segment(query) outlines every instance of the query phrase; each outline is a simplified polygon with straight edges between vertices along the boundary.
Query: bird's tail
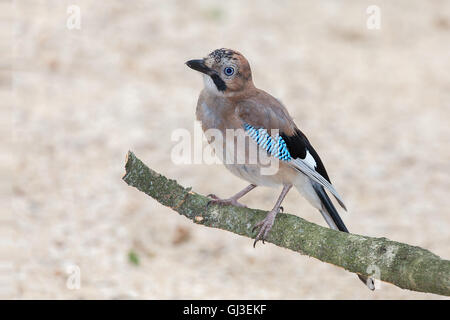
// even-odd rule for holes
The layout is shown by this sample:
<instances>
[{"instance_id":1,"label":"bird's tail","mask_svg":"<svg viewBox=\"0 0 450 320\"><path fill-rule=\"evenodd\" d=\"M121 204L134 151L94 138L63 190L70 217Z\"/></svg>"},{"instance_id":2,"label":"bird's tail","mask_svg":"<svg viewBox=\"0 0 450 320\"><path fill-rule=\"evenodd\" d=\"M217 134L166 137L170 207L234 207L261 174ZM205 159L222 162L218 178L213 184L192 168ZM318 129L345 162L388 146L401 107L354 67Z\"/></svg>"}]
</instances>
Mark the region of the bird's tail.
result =
<instances>
[{"instance_id":1,"label":"bird's tail","mask_svg":"<svg viewBox=\"0 0 450 320\"><path fill-rule=\"evenodd\" d=\"M322 205L322 209L319 209L322 215L326 221L330 228L344 232L350 233L338 213L335 207L331 201L324 188L320 185L314 182L312 182L314 189L318 196L320 200ZM374 281L373 278L368 277L358 274L358 278L371 290L375 289Z\"/></svg>"}]
</instances>

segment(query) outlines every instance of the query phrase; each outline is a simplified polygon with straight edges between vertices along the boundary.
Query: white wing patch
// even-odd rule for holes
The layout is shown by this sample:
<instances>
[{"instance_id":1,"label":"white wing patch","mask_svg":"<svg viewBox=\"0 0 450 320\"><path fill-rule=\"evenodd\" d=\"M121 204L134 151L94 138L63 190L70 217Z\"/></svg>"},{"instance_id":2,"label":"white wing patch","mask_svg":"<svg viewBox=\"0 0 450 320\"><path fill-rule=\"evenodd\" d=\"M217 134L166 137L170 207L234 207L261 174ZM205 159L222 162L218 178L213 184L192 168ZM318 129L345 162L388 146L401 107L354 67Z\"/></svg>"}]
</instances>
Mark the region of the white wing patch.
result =
<instances>
[{"instance_id":1,"label":"white wing patch","mask_svg":"<svg viewBox=\"0 0 450 320\"><path fill-rule=\"evenodd\" d=\"M345 204L344 204L342 199L335 189L328 181L312 168L304 160L297 158L289 162L290 166L291 165L295 168L303 173L314 181L318 183L331 192L336 199L340 205L344 210L347 210Z\"/></svg>"},{"instance_id":2,"label":"white wing patch","mask_svg":"<svg viewBox=\"0 0 450 320\"><path fill-rule=\"evenodd\" d=\"M310 166L310 167L315 169L317 166L317 164L315 160L308 150L307 150L305 159L303 159L304 162Z\"/></svg>"}]
</instances>

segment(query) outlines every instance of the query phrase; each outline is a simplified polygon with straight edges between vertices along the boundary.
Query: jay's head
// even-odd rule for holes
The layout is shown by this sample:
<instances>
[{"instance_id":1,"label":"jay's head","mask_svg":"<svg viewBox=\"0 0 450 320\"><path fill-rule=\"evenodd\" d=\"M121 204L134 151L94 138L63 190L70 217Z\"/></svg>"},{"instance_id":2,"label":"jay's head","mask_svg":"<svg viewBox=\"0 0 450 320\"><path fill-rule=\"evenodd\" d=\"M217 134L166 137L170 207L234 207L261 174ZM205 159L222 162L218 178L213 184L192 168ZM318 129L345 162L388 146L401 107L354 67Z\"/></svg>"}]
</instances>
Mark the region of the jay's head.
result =
<instances>
[{"instance_id":1,"label":"jay's head","mask_svg":"<svg viewBox=\"0 0 450 320\"><path fill-rule=\"evenodd\" d=\"M214 51L204 58L196 60L191 60L186 62L187 66L204 74L205 86L208 90L214 93L226 95L233 95L245 90L253 87L251 71L248 61L242 54L234 50L221 48Z\"/></svg>"}]
</instances>

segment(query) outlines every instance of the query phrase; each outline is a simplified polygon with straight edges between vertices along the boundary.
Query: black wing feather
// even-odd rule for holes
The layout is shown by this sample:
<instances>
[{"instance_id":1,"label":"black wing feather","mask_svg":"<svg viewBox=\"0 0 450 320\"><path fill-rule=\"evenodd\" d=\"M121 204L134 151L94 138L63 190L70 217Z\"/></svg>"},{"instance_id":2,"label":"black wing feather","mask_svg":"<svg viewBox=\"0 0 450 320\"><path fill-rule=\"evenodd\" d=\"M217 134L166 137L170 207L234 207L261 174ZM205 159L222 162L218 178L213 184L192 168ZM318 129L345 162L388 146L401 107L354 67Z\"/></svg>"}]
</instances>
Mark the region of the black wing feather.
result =
<instances>
[{"instance_id":1,"label":"black wing feather","mask_svg":"<svg viewBox=\"0 0 450 320\"><path fill-rule=\"evenodd\" d=\"M314 182L313 187L315 190L321 201L324 208L330 216L336 225L338 229L339 230L345 232L349 232L336 209L331 200L325 191L324 187Z\"/></svg>"},{"instance_id":2,"label":"black wing feather","mask_svg":"<svg viewBox=\"0 0 450 320\"><path fill-rule=\"evenodd\" d=\"M316 163L316 167L315 170L323 177L329 182L331 182L324 166L319 156L305 135L297 128L295 134L291 136L287 136L286 134L282 133L280 135L284 140L290 154L294 159L296 158L305 159L308 151L314 159Z\"/></svg>"}]
</instances>

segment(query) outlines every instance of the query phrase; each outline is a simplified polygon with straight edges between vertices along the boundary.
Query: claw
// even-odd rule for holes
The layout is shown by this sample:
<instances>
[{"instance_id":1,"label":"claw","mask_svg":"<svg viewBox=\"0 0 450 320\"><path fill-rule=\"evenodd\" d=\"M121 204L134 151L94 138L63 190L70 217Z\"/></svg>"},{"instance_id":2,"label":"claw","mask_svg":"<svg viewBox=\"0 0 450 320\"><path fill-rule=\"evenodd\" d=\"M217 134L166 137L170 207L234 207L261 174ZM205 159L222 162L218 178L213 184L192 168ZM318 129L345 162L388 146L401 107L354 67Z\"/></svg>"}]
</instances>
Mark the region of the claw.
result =
<instances>
[{"instance_id":1,"label":"claw","mask_svg":"<svg viewBox=\"0 0 450 320\"><path fill-rule=\"evenodd\" d=\"M206 209L208 209L209 205L212 203L220 203L219 200L221 200L219 197L214 194L210 193L212 194L208 194L207 197L212 198L210 201L209 200L206 206Z\"/></svg>"},{"instance_id":2,"label":"claw","mask_svg":"<svg viewBox=\"0 0 450 320\"><path fill-rule=\"evenodd\" d=\"M224 205L232 205L240 207L246 207L246 206L240 203L233 197L226 199L222 199L213 194L209 194L206 196L212 198L207 204L206 208L208 208L211 203L215 204Z\"/></svg>"},{"instance_id":3,"label":"claw","mask_svg":"<svg viewBox=\"0 0 450 320\"><path fill-rule=\"evenodd\" d=\"M253 244L253 248L256 248L256 243L260 240L262 241L262 244L265 244L265 240L264 239L255 239L254 243Z\"/></svg>"},{"instance_id":4,"label":"claw","mask_svg":"<svg viewBox=\"0 0 450 320\"><path fill-rule=\"evenodd\" d=\"M255 248L257 242L261 240L264 245L265 243L266 238L272 227L274 222L274 216L270 213L269 213L264 220L263 220L258 223L253 227L252 231L253 233L256 228L260 228L260 229L255 239L253 246Z\"/></svg>"},{"instance_id":5,"label":"claw","mask_svg":"<svg viewBox=\"0 0 450 320\"><path fill-rule=\"evenodd\" d=\"M284 209L280 206L277 210L273 209L275 210L270 211L264 219L256 224L255 225L252 229L252 234L257 228L261 228L258 233L255 239L253 246L255 248L256 244L260 239L264 245L267 236L271 230L274 223L275 218L276 214L283 210Z\"/></svg>"}]
</instances>

